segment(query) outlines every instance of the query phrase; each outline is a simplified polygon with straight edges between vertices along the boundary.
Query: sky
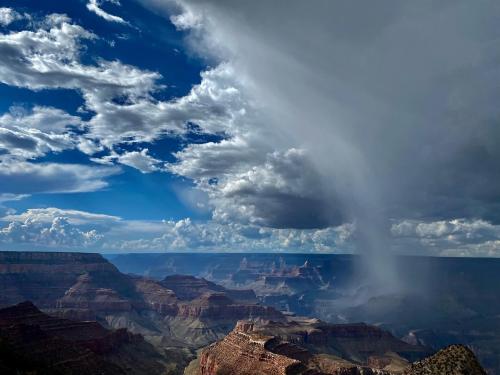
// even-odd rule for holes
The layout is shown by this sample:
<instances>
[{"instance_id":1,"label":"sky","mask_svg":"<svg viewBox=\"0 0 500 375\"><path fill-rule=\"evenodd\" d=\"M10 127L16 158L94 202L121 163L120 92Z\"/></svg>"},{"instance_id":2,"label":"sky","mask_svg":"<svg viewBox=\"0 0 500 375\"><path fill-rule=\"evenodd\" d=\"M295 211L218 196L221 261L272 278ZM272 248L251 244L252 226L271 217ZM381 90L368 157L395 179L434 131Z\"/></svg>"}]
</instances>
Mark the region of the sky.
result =
<instances>
[{"instance_id":1,"label":"sky","mask_svg":"<svg viewBox=\"0 0 500 375\"><path fill-rule=\"evenodd\" d=\"M292 252L335 253L402 254L500 257L500 22L500 4L495 1L343 1L143 0L0 0L0 250L52 250L105 252Z\"/></svg>"}]
</instances>

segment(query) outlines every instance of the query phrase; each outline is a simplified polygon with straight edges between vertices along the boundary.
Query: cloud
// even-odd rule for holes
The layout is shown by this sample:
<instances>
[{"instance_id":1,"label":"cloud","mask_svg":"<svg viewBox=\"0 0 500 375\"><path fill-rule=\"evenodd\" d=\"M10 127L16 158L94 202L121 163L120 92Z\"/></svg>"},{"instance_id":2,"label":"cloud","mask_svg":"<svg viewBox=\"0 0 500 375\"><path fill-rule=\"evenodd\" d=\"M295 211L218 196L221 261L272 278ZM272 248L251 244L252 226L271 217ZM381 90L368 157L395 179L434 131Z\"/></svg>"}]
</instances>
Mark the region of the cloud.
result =
<instances>
[{"instance_id":1,"label":"cloud","mask_svg":"<svg viewBox=\"0 0 500 375\"><path fill-rule=\"evenodd\" d=\"M318 230L268 229L252 225L230 224L223 224L212 221L204 223L196 223L188 218L176 221L166 221L163 235L150 239L136 239L116 242L107 246L121 251L130 250L138 251L157 250L204 251L270 251L298 251L307 252L326 251L330 252L343 251L349 248L347 241L354 231L354 226L346 225Z\"/></svg>"},{"instance_id":2,"label":"cloud","mask_svg":"<svg viewBox=\"0 0 500 375\"><path fill-rule=\"evenodd\" d=\"M96 191L109 185L104 179L120 172L120 169L116 167L93 167L84 165L74 164L40 163L15 162L5 162L0 165L0 180L3 182L0 185L0 193L21 194L50 193L67 193Z\"/></svg>"},{"instance_id":3,"label":"cloud","mask_svg":"<svg viewBox=\"0 0 500 375\"><path fill-rule=\"evenodd\" d=\"M30 130L16 129L10 129L0 128L0 153L8 154L8 156L24 160L42 156L49 152L57 152L74 147L74 141L69 134L47 134L42 132Z\"/></svg>"},{"instance_id":4,"label":"cloud","mask_svg":"<svg viewBox=\"0 0 500 375\"><path fill-rule=\"evenodd\" d=\"M205 222L196 222L189 218L179 220L157 221L129 220L110 215L50 207L30 209L18 214L10 214L0 218L4 225L0 230L0 247L8 247L14 244L36 244L41 248L48 246L63 246L68 249L77 250L83 248L101 251L220 251L237 252L268 251L347 253L355 251L358 224L350 223L318 229L282 229L268 228L253 224L223 223L212 220ZM394 222L391 227L392 244L399 253L441 256L477 256L500 257L500 226L481 220L455 219L447 221L425 222L404 220Z\"/></svg>"},{"instance_id":5,"label":"cloud","mask_svg":"<svg viewBox=\"0 0 500 375\"><path fill-rule=\"evenodd\" d=\"M118 217L109 215L92 213L78 210L61 209L53 207L47 208L29 209L20 214L14 215L8 215L2 218L3 221L20 221L24 222L29 221L33 221L47 223L52 223L55 218L60 217L65 217L70 224L75 225L91 224L96 225L100 223L114 223L122 220Z\"/></svg>"},{"instance_id":6,"label":"cloud","mask_svg":"<svg viewBox=\"0 0 500 375\"><path fill-rule=\"evenodd\" d=\"M25 16L21 14L10 8L4 7L0 7L0 26L5 26L3 27L10 25L12 22L25 18Z\"/></svg>"},{"instance_id":7,"label":"cloud","mask_svg":"<svg viewBox=\"0 0 500 375\"><path fill-rule=\"evenodd\" d=\"M109 2L115 5L120 5L119 0L101 0L103 1L95 0L89 0L86 6L88 10L92 12L106 20L106 21L119 23L124 24L129 24L124 19L118 16L110 14L103 10L100 5L105 2Z\"/></svg>"},{"instance_id":8,"label":"cloud","mask_svg":"<svg viewBox=\"0 0 500 375\"><path fill-rule=\"evenodd\" d=\"M200 84L194 86L186 96L170 101L155 101L146 95L142 97L129 96L126 104L119 104L93 92L89 92L84 95L86 107L97 114L89 121L90 131L90 136L102 139L102 143L108 146L124 141L150 142L163 136L179 134L184 134L187 130L187 123L193 123L202 128L205 132L214 133L232 131L245 109L243 100L240 96L240 91L234 86L238 83L231 79L232 73L229 66L222 65L202 73L202 79ZM152 90L155 86L152 82L148 91Z\"/></svg>"},{"instance_id":9,"label":"cloud","mask_svg":"<svg viewBox=\"0 0 500 375\"><path fill-rule=\"evenodd\" d=\"M447 218L482 215L498 221L496 198L499 194L500 171L495 167L500 159L496 144L500 137L498 126L500 111L493 101L499 94L498 82L500 73L493 62L499 51L497 40L499 29L496 20L499 10L485 3L479 4L462 1L433 6L429 3L373 4L363 1L363 6L321 1L313 7L290 1L285 8L280 3L199 1L175 1L181 11L172 19L198 19L191 36L191 46L203 56L210 52L214 58L227 61L243 83L244 95L259 106L266 115L264 125L284 134L291 144L307 150L312 164L324 177L323 185L333 187L332 199L344 202L343 216L437 217ZM170 18L173 8L171 4L163 7ZM160 9L161 2L143 1ZM368 215L363 207L370 207Z\"/></svg>"},{"instance_id":10,"label":"cloud","mask_svg":"<svg viewBox=\"0 0 500 375\"><path fill-rule=\"evenodd\" d=\"M127 151L120 154L114 153L108 156L98 159L92 159L93 161L104 164L111 164L115 162L137 169L143 173L148 173L160 171L164 171L164 163L160 160L155 158L148 154L149 149L145 148L140 151Z\"/></svg>"},{"instance_id":11,"label":"cloud","mask_svg":"<svg viewBox=\"0 0 500 375\"><path fill-rule=\"evenodd\" d=\"M0 242L8 245L11 244L19 245L28 244L44 247L55 247L86 248L95 245L102 240L102 236L94 230L86 231L82 231L70 224L65 217L56 217L49 223L28 219L23 222L12 222L0 230Z\"/></svg>"},{"instance_id":12,"label":"cloud","mask_svg":"<svg viewBox=\"0 0 500 375\"><path fill-rule=\"evenodd\" d=\"M35 105L30 111L29 111L22 107L18 107L14 106L9 109L9 112L0 116L0 126L7 128L26 128L35 129L49 133L59 133L67 131L69 126L82 127L83 121L77 116L73 116L59 109Z\"/></svg>"},{"instance_id":13,"label":"cloud","mask_svg":"<svg viewBox=\"0 0 500 375\"><path fill-rule=\"evenodd\" d=\"M305 151L298 149L290 149L284 152L275 152L268 154L264 163L255 165L247 170L240 171L218 181L217 185L210 185L212 199L217 202L214 217L222 221L237 221L245 218L252 223L275 228L321 228L342 223L342 218L334 217L331 213L336 211L324 202L328 199L321 183L321 177L310 164Z\"/></svg>"},{"instance_id":14,"label":"cloud","mask_svg":"<svg viewBox=\"0 0 500 375\"><path fill-rule=\"evenodd\" d=\"M89 165L61 164L53 163L31 163L26 160L36 159L45 155L71 149L78 147L90 153L98 148L91 149L92 142L76 130L81 131L85 123L78 117L72 116L63 111L54 108L36 106L29 110L18 107L12 107L9 112L0 116L0 176L2 180L0 192L6 194L26 194L60 192L77 192L98 190L107 186L105 178L118 173L119 169L115 167L93 167Z\"/></svg>"},{"instance_id":15,"label":"cloud","mask_svg":"<svg viewBox=\"0 0 500 375\"><path fill-rule=\"evenodd\" d=\"M48 88L63 88L79 90L85 93L93 92L102 99L111 99L118 96L125 95L136 97L143 96L154 88L154 81L160 76L156 73L146 71L115 61L99 60L96 65L85 65L80 62L80 55L83 48L81 42L85 40L94 40L98 36L73 23L66 15L53 14L46 17L35 31L26 30L4 34L0 34L0 80L5 84L37 90Z\"/></svg>"},{"instance_id":16,"label":"cloud","mask_svg":"<svg viewBox=\"0 0 500 375\"><path fill-rule=\"evenodd\" d=\"M210 142L199 144L191 144L175 154L177 162L170 165L169 168L174 173L196 180L203 181L218 178L252 168L256 164L264 163L267 149L264 145L249 144L246 137L236 136L229 139L225 139L219 142Z\"/></svg>"},{"instance_id":17,"label":"cloud","mask_svg":"<svg viewBox=\"0 0 500 375\"><path fill-rule=\"evenodd\" d=\"M31 112L16 107L0 117L0 144L4 160L21 160L34 159L50 153L75 148L90 155L108 148L109 156L93 160L102 163L119 163L136 168L146 173L164 169L163 162L150 156L148 150L121 152L114 150L115 145L124 142L150 142L167 135L185 133L188 123L194 123L209 133L236 133L241 131L243 124L235 125L245 112L245 105L230 67L224 64L202 73L202 82L194 86L188 95L171 101L157 101L152 96L153 92L162 88L155 83L161 77L158 73L146 71L115 61L98 60L96 65L85 65L80 62L81 54L84 49L83 41L97 39L96 35L75 24L65 15L53 14L46 17L33 31L27 30L0 35L0 49L6 52L0 56L0 82L33 90L65 88L79 90L85 102L83 109L92 114L88 122L54 108L35 106ZM74 133L72 126L79 131Z\"/></svg>"},{"instance_id":18,"label":"cloud","mask_svg":"<svg viewBox=\"0 0 500 375\"><path fill-rule=\"evenodd\" d=\"M18 201L30 196L27 194L17 194L5 193L1 193L0 196L0 216L7 214L13 214L17 211L4 205L7 202Z\"/></svg>"},{"instance_id":19,"label":"cloud","mask_svg":"<svg viewBox=\"0 0 500 375\"><path fill-rule=\"evenodd\" d=\"M46 17L44 22L34 31L26 30L0 35L0 81L9 85L27 88L32 90L64 88L78 90L82 94L85 104L82 109L92 114L91 119L84 124L88 130L87 138L100 140L103 145L109 148L118 143L125 142L149 142L166 135L186 133L188 122L197 124L207 132L222 132L237 128L234 125L245 110L244 103L237 88L230 66L224 64L202 73L201 83L194 86L188 95L171 101L159 101L154 99L152 93L163 88L156 83L162 76L158 73L145 70L116 61L107 61L99 58L95 65L81 64L81 55L84 48L83 41L91 41L97 39L96 35L71 22L68 16L53 14Z\"/></svg>"},{"instance_id":20,"label":"cloud","mask_svg":"<svg viewBox=\"0 0 500 375\"><path fill-rule=\"evenodd\" d=\"M199 188L208 193L212 204L215 208L213 218L222 222L243 222L278 228L321 228L333 225L340 225L345 218L334 216L339 207L332 207L329 202L328 191L323 189L322 178L311 163L305 150L292 148L284 151L274 151L264 143L253 140L259 130L254 130L253 134L242 134L220 142L190 145L176 154L178 161L168 167L175 173L195 180Z\"/></svg>"},{"instance_id":21,"label":"cloud","mask_svg":"<svg viewBox=\"0 0 500 375\"><path fill-rule=\"evenodd\" d=\"M54 108L35 106L31 111L27 111L22 108L16 107L11 107L10 112L0 116L0 160L23 160L32 159L43 156L51 152L59 152L68 149L74 148L79 142L78 137L68 129L71 126L79 127L82 123L81 119Z\"/></svg>"},{"instance_id":22,"label":"cloud","mask_svg":"<svg viewBox=\"0 0 500 375\"><path fill-rule=\"evenodd\" d=\"M498 97L500 73L495 63L498 51L498 10L463 0L436 5L431 3L363 4L320 1L313 7L291 0L285 8L281 3L209 1L143 1L165 10L168 18L180 29L189 31L188 46L215 66L201 73L201 80L186 96L167 101L156 100L161 74L115 61L87 59L85 46L99 37L72 22L67 16L54 14L24 30L0 35L0 82L33 90L65 88L79 91L85 103L80 110L88 112L86 122L55 109L36 107L31 114L1 116L2 158L24 160L75 147L90 155L103 150L109 155L95 160L102 163L127 165L147 173L165 169L164 162L151 155L146 144L166 136L184 137L190 123L197 125L204 134L218 136L219 141L188 145L175 154L177 161L166 166L169 172L191 179L213 209L213 219L205 226L195 222L169 223L166 237L156 236L158 247L172 243L209 249L228 228L236 232L233 243L249 248L241 233L265 233L268 238L288 239L264 243L271 248L299 242L314 232L317 238L329 238L328 230L355 222L359 231L367 231L363 241L358 232L359 247L385 247L381 237L395 235L391 230L393 222L424 223L409 237L397 235L397 242L408 241L436 252L471 249L481 243L482 251L491 253L497 238L472 243L448 229L458 217L467 222L480 219L494 226L500 222L499 107L492 98ZM27 169L36 181L57 168L70 179L61 181L64 191L92 190L106 185L104 178L118 171L106 166L77 170L88 177L87 185L63 166L11 162L0 171L15 177ZM30 194L25 183L9 194ZM52 191L56 185L41 182L42 191ZM463 242L449 246L448 236ZM79 128L78 134L72 134L70 123ZM156 245L147 237L142 244ZM103 2L91 1L99 10ZM127 151L117 146L127 142Z\"/></svg>"},{"instance_id":23,"label":"cloud","mask_svg":"<svg viewBox=\"0 0 500 375\"><path fill-rule=\"evenodd\" d=\"M0 204L11 201L17 201L26 198L28 195L19 194L3 193L1 194L0 195Z\"/></svg>"},{"instance_id":24,"label":"cloud","mask_svg":"<svg viewBox=\"0 0 500 375\"><path fill-rule=\"evenodd\" d=\"M179 220L159 221L126 220L116 216L50 207L48 208L29 209L19 214L10 214L0 219L5 225L0 230L0 246L7 247L12 244L37 244L42 247L59 245L76 250L80 247L102 251L139 251L166 250L193 251L267 251L271 249L275 251L337 252L345 252L351 249L349 242L355 231L355 226L351 224L317 230L273 229L258 226L231 223L223 224L213 221L203 222L195 222L188 218Z\"/></svg>"},{"instance_id":25,"label":"cloud","mask_svg":"<svg viewBox=\"0 0 500 375\"><path fill-rule=\"evenodd\" d=\"M185 30L201 28L203 20L201 16L189 11L189 9L185 9L184 12L174 15L170 16L170 21L175 25L177 29L181 30Z\"/></svg>"},{"instance_id":26,"label":"cloud","mask_svg":"<svg viewBox=\"0 0 500 375\"><path fill-rule=\"evenodd\" d=\"M0 248L39 249L63 248L69 250L79 251L83 249L90 250L97 250L101 248L104 238L115 227L123 225L121 217L75 210L71 210L49 207L29 209L19 214L10 214L0 218L0 222L4 222L4 226L0 228Z\"/></svg>"},{"instance_id":27,"label":"cloud","mask_svg":"<svg viewBox=\"0 0 500 375\"><path fill-rule=\"evenodd\" d=\"M471 3L467 1L402 3L338 2L319 1L312 7L299 1L280 3L182 0L169 2L142 0L144 4L162 12L180 29L189 30L188 43L193 52L230 67L243 108L224 142L189 146L177 154L178 163L170 168L176 173L195 179L201 188L210 192L216 220L240 221L272 226L301 226L299 221L286 222L295 215L294 204L312 197L319 203L299 205L312 215L311 225L336 225L337 221L356 222L359 230L357 247L384 259L382 249L390 247L391 221L415 220L423 222L482 219L495 225L499 223L500 170L499 131L500 109L494 99L500 95L498 63L499 10L488 3ZM291 149L304 151L299 162L287 163L284 155ZM296 179L296 164L305 166L306 175ZM237 160L232 145L241 149L241 160ZM312 194L300 189L307 180ZM440 252L430 244L429 252Z\"/></svg>"},{"instance_id":28,"label":"cloud","mask_svg":"<svg viewBox=\"0 0 500 375\"><path fill-rule=\"evenodd\" d=\"M484 220L478 219L463 219L459 219L432 221L425 222L414 220L405 220L393 223L391 227L391 232L395 239L395 245L404 251L416 252L420 252L424 251L433 255L456 256L485 256L496 257L500 256L500 225L496 225Z\"/></svg>"}]
</instances>

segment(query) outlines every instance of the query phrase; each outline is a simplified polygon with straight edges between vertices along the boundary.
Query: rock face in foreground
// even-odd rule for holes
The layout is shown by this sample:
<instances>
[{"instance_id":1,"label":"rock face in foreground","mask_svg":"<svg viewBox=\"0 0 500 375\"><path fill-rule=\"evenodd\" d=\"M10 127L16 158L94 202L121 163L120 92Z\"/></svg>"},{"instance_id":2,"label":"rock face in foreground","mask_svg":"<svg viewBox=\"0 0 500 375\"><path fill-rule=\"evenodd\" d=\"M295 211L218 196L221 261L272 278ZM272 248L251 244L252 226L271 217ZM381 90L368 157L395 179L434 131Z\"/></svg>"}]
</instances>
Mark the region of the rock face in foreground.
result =
<instances>
[{"instance_id":1,"label":"rock face in foreground","mask_svg":"<svg viewBox=\"0 0 500 375\"><path fill-rule=\"evenodd\" d=\"M41 312L30 302L26 302L0 310L0 373L5 375L16 374L39 374L68 375L87 374L120 375L124 374L143 375L165 374L165 359L149 344L139 335L135 335L125 330L110 331L95 322L79 322L51 317Z\"/></svg>"},{"instance_id":2,"label":"rock face in foreground","mask_svg":"<svg viewBox=\"0 0 500 375\"><path fill-rule=\"evenodd\" d=\"M209 346L202 351L197 365L190 365L188 374L209 375L222 374L245 375L257 374L266 375L290 375L294 374L311 375L329 374L334 375L394 375L398 374L413 375L479 375L485 374L471 351L461 346L450 347L426 359L410 364L411 359L426 357L429 353L425 347L410 345L375 327L362 324L348 325L326 325L320 322L312 320L299 322L259 324L241 321L231 333L222 340Z\"/></svg>"},{"instance_id":3,"label":"rock face in foreground","mask_svg":"<svg viewBox=\"0 0 500 375\"><path fill-rule=\"evenodd\" d=\"M302 368L301 362L295 359L266 350L266 345L273 337L253 333L251 324L239 323L235 329L221 341L211 345L203 350L200 359L199 374L203 375L222 374L277 374L289 374L295 369Z\"/></svg>"}]
</instances>

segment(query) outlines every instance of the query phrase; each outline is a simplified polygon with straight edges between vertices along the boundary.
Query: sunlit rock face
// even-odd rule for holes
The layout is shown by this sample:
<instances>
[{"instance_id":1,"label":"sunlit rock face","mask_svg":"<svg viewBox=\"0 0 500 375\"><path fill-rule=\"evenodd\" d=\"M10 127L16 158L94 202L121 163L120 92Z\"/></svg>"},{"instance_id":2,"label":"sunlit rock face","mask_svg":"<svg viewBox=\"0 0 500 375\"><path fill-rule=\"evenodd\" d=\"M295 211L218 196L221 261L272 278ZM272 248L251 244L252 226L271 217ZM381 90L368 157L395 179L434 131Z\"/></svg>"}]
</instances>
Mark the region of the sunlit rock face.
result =
<instances>
[{"instance_id":1,"label":"sunlit rock face","mask_svg":"<svg viewBox=\"0 0 500 375\"><path fill-rule=\"evenodd\" d=\"M362 324L348 325L327 325L315 320L304 320L285 324L273 323L259 323L240 321L231 333L222 340L205 348L197 361L193 361L188 368L188 375L207 375L224 374L247 375L253 374L278 375L303 374L330 375L394 375L398 374L413 375L429 374L478 375L486 374L471 351L462 346L452 346L418 362L410 363L414 360L430 354L426 348L407 344L395 338L389 333L372 326Z\"/></svg>"}]
</instances>

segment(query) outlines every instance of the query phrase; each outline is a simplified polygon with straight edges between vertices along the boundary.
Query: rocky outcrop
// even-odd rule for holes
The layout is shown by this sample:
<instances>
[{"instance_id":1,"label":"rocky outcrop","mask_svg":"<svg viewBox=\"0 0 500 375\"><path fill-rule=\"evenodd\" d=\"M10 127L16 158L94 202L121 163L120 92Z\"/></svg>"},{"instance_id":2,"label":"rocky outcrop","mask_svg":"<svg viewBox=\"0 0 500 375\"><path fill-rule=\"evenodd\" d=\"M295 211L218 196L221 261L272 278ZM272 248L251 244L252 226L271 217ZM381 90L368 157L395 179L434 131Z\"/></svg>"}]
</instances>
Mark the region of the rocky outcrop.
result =
<instances>
[{"instance_id":1,"label":"rocky outcrop","mask_svg":"<svg viewBox=\"0 0 500 375\"><path fill-rule=\"evenodd\" d=\"M430 357L412 364L409 368L405 370L404 375L426 375L430 374L451 375L486 375L486 372L482 368L472 351L463 345L453 345L441 350Z\"/></svg>"},{"instance_id":2,"label":"rocky outcrop","mask_svg":"<svg viewBox=\"0 0 500 375\"><path fill-rule=\"evenodd\" d=\"M139 335L135 335L125 330L111 331L107 330L95 322L77 322L49 316L41 312L30 302L25 302L14 306L0 310L0 368L2 374L59 374L63 375L92 374L113 375L132 374L136 375L157 374L163 374L166 367L165 358L158 352Z\"/></svg>"},{"instance_id":3,"label":"rocky outcrop","mask_svg":"<svg viewBox=\"0 0 500 375\"><path fill-rule=\"evenodd\" d=\"M308 320L280 324L271 322L263 323L240 321L231 333L223 339L205 348L197 361L192 363L189 368L189 375L209 375L222 374L245 375L255 374L272 375L328 375L457 375L482 375L486 374L471 351L463 346L451 346L429 357L411 364L408 360L417 356L423 357L429 354L425 348L407 344L395 338L389 333L374 327L362 324L352 325L325 325L313 320ZM320 341L310 340L311 334L318 335L322 332Z\"/></svg>"},{"instance_id":4,"label":"rocky outcrop","mask_svg":"<svg viewBox=\"0 0 500 375\"><path fill-rule=\"evenodd\" d=\"M234 374L249 375L253 374L272 375L286 375L303 368L301 362L289 357L269 351L265 348L266 343L273 338L271 337L254 334L248 329L244 325L240 324L220 342L211 345L203 350L199 362L199 375L227 374Z\"/></svg>"},{"instance_id":5,"label":"rocky outcrop","mask_svg":"<svg viewBox=\"0 0 500 375\"><path fill-rule=\"evenodd\" d=\"M328 325L315 320L298 320L285 323L240 321L232 332L222 340L205 348L200 355L198 368L194 372L202 375L223 374L247 375L254 374L335 374L349 375L364 374L391 374L400 372L409 365L408 359L415 357L423 357L429 353L425 348L407 344L395 338L389 333L374 327L362 324L348 325Z\"/></svg>"}]
</instances>

